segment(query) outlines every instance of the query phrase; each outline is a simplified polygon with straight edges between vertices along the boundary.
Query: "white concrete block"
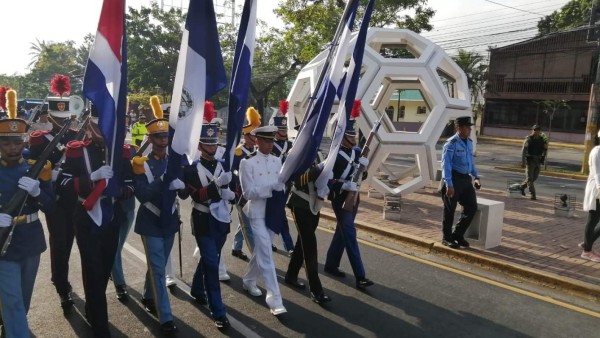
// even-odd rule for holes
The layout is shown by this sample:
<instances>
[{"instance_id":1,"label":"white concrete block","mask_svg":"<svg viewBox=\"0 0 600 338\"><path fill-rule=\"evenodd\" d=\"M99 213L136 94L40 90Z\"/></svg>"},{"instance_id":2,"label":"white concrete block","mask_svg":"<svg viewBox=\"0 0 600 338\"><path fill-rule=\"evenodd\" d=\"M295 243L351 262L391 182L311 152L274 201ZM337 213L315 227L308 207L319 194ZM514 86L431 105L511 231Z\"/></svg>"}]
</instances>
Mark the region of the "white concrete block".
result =
<instances>
[{"instance_id":1,"label":"white concrete block","mask_svg":"<svg viewBox=\"0 0 600 338\"><path fill-rule=\"evenodd\" d=\"M472 222L465 235L465 238L469 241L472 246L485 249L493 248L501 244L503 221L503 216L505 203L503 202L477 197L478 209L474 217Z\"/></svg>"}]
</instances>

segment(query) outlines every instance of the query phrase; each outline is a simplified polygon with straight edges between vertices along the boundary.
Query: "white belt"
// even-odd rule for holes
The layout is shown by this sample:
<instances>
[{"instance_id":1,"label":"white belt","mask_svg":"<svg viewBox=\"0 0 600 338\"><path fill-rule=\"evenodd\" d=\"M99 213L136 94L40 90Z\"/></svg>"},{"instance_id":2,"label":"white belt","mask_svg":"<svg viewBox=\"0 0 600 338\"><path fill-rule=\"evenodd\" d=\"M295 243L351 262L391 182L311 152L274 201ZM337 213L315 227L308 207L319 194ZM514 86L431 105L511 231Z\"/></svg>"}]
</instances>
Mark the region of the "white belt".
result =
<instances>
[{"instance_id":1,"label":"white belt","mask_svg":"<svg viewBox=\"0 0 600 338\"><path fill-rule=\"evenodd\" d=\"M36 213L27 214L23 215L16 216L13 221L17 224L22 224L31 223L38 220L39 218L37 211Z\"/></svg>"},{"instance_id":2,"label":"white belt","mask_svg":"<svg viewBox=\"0 0 600 338\"><path fill-rule=\"evenodd\" d=\"M295 194L306 201L309 201L310 199L309 195L306 193L297 189L294 186L294 189L292 191L293 194Z\"/></svg>"},{"instance_id":3,"label":"white belt","mask_svg":"<svg viewBox=\"0 0 600 338\"><path fill-rule=\"evenodd\" d=\"M206 206L200 203L193 202L193 208L201 212L208 213L210 213L210 209Z\"/></svg>"},{"instance_id":4,"label":"white belt","mask_svg":"<svg viewBox=\"0 0 600 338\"><path fill-rule=\"evenodd\" d=\"M150 202L146 202L142 205L145 207L151 212L155 215L159 217L160 217L160 209Z\"/></svg>"}]
</instances>

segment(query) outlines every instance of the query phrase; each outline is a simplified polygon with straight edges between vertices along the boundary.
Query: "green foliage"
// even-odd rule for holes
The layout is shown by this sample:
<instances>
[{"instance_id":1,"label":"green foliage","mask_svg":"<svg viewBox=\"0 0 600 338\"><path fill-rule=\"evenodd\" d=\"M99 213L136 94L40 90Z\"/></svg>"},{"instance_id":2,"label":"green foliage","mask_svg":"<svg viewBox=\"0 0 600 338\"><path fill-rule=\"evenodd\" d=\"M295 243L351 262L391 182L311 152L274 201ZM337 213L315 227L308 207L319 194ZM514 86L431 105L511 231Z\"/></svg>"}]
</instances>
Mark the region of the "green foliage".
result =
<instances>
[{"instance_id":1,"label":"green foliage","mask_svg":"<svg viewBox=\"0 0 600 338\"><path fill-rule=\"evenodd\" d=\"M589 22L591 10L594 0L571 0L558 11L556 11L544 17L538 21L538 35L543 35L568 29L587 25Z\"/></svg>"},{"instance_id":2,"label":"green foliage","mask_svg":"<svg viewBox=\"0 0 600 338\"><path fill-rule=\"evenodd\" d=\"M30 55L32 55L31 68L31 72L24 77L25 82L20 90L24 91L19 95L22 97L37 97L42 98L51 95L49 91L51 78L56 74L68 75L71 79L72 94L80 92L81 88L80 82L76 77L82 75L84 67L76 62L77 58L77 51L74 41L58 42L47 42L37 40L37 43L32 43Z\"/></svg>"},{"instance_id":3,"label":"green foliage","mask_svg":"<svg viewBox=\"0 0 600 338\"><path fill-rule=\"evenodd\" d=\"M486 78L487 78L488 65L483 63L485 59L483 55L474 51L467 51L463 49L459 49L458 54L452 58L463 71L467 78L467 82L471 96L471 101L475 115L475 121L483 112L483 107L481 103L481 96L485 89Z\"/></svg>"}]
</instances>

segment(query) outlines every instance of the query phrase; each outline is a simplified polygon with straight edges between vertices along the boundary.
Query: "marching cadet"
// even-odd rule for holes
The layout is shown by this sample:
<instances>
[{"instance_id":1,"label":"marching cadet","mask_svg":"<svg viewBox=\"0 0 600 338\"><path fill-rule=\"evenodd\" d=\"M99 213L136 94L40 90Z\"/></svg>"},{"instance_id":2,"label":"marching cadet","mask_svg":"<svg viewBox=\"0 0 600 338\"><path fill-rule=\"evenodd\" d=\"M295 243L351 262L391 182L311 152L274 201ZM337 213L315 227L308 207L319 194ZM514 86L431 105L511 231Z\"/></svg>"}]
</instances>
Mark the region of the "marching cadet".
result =
<instances>
[{"instance_id":1,"label":"marching cadet","mask_svg":"<svg viewBox=\"0 0 600 338\"><path fill-rule=\"evenodd\" d=\"M339 270L340 262L345 249L356 279L356 287L360 289L373 285L372 281L366 278L364 268L360 254L356 234L355 219L358 207L356 204L351 212L344 210L343 205L349 191L358 191L357 183L351 181L354 171L359 163L367 168L369 160L360 156L360 150L355 148L357 141L354 126L356 120L352 119L347 122L344 135L342 139L339 151L336 158L333 170L333 178L336 182L331 189L328 199L330 200L337 220L336 229L326 256L324 271L338 277L345 277L345 273Z\"/></svg>"},{"instance_id":2,"label":"marching cadet","mask_svg":"<svg viewBox=\"0 0 600 338\"><path fill-rule=\"evenodd\" d=\"M280 116L273 116L273 125L277 127L277 132L274 140L272 154L280 158L282 163L284 162L288 152L292 145L292 142L288 140L288 127L287 114L289 105L289 101L281 100L280 103ZM281 235L284 248L289 255L291 255L294 248L293 240L289 232L289 225L287 219L285 217L281 231ZM273 244L273 251L277 250Z\"/></svg>"},{"instance_id":3,"label":"marching cadet","mask_svg":"<svg viewBox=\"0 0 600 338\"><path fill-rule=\"evenodd\" d=\"M274 316L288 312L283 305L282 298L276 276L271 247L275 231L268 226L282 226L282 224L266 224L267 200L273 196L274 192L278 192L283 200L284 183L279 182L279 173L282 166L281 161L272 154L273 142L278 127L272 126L265 126L253 130L252 134L256 137L258 150L250 157L242 160L240 164L240 181L243 197L248 201L243 209L250 221L254 239L254 249L243 280L243 288L253 296L258 297L262 295L261 291L256 285L257 279L261 276L267 290L266 302ZM277 210L269 210L269 213L275 213Z\"/></svg>"},{"instance_id":4,"label":"marching cadet","mask_svg":"<svg viewBox=\"0 0 600 338\"><path fill-rule=\"evenodd\" d=\"M237 204L239 206L238 211L240 219L233 241L232 248L232 255L243 260L248 260L247 255L242 250L243 243L245 237L248 247L252 250L254 245L252 231L247 217L244 213L242 209L246 201L241 197L241 187L239 183L239 166L242 159L246 158L256 151L256 137L250 133L261 125L261 117L258 111L252 107L249 107L246 113L247 125L243 126L242 131L243 142L236 149L231 170L234 174L237 170L238 175L233 176L231 187L238 193L239 197Z\"/></svg>"},{"instance_id":5,"label":"marching cadet","mask_svg":"<svg viewBox=\"0 0 600 338\"><path fill-rule=\"evenodd\" d=\"M135 176L135 195L140 204L136 219L135 232L141 235L145 250L148 269L145 282L142 301L147 311L156 314L159 320L161 332L165 334L172 334L177 330L171 310L166 283L165 268L174 240L175 234L179 229L179 221L177 212L167 211L172 213L168 224L161 224L160 219L161 208L163 188L162 178L167 168L168 157L167 153L168 143L168 120L163 118L161 107L157 96L152 96L151 103L155 118L146 125L148 133L148 140L152 145L152 150L147 157L136 156L133 160L133 168ZM185 185L179 178L168 183L170 190L184 189Z\"/></svg>"},{"instance_id":6,"label":"marching cadet","mask_svg":"<svg viewBox=\"0 0 600 338\"><path fill-rule=\"evenodd\" d=\"M193 205L191 217L192 232L196 240L201 256L191 284L191 294L199 304L208 304L212 317L217 328L222 329L229 327L230 325L222 299L219 281L219 263L221 250L225 242L231 221L229 213L228 203L234 199L236 195L227 187L231 180L231 172L224 172L220 162L215 159L218 143L218 128L215 124L205 123L202 127L198 148L201 153L201 158L184 168L184 181L187 189L179 195L182 199L191 196ZM207 122L213 119L214 110L209 107L205 106L205 118ZM212 102L205 102L210 106Z\"/></svg>"},{"instance_id":7,"label":"marching cadet","mask_svg":"<svg viewBox=\"0 0 600 338\"><path fill-rule=\"evenodd\" d=\"M114 174L112 167L105 163L108 151L98 125L97 109L92 109L92 114L87 129L89 141L72 141L67 144L66 157L62 172L59 176L57 182L57 190L63 194L68 194L73 198L78 200L73 215L75 234L81 257L83 283L86 302L85 309L86 317L93 331L94 337L110 337L106 298L106 289L113 265L117 248L119 231L119 224L114 218L114 199L105 195L98 187L102 187L101 181L112 178ZM121 199L130 198L134 191L131 163L128 159L129 153L129 145L124 145L123 153L124 157L120 171Z\"/></svg>"},{"instance_id":8,"label":"marching cadet","mask_svg":"<svg viewBox=\"0 0 600 338\"><path fill-rule=\"evenodd\" d=\"M18 189L25 190L28 194L19 215L15 217L0 207L0 228L2 232L0 243L0 248L6 248L6 252L0 255L0 308L3 321L3 330L7 337L30 337L27 316L40 260L41 253L45 251L46 245L42 225L38 216L38 210L49 211L54 207L54 197L51 185L51 166L48 161L38 178L31 178L26 175L32 165L22 158L28 126L24 120L16 119L16 93L13 89L6 93L9 118L0 120L0 205L6 206L15 195ZM7 244L8 233L13 226L12 240Z\"/></svg>"}]
</instances>

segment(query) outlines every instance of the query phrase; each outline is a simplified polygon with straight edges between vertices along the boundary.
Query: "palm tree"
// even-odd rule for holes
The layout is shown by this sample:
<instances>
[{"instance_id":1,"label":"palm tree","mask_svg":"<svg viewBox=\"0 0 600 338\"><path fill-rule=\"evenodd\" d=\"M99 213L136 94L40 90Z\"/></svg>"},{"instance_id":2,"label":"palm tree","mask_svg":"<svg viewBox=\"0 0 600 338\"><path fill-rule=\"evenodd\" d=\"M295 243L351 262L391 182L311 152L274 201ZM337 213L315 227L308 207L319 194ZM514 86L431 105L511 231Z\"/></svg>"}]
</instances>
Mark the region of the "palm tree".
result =
<instances>
[{"instance_id":1,"label":"palm tree","mask_svg":"<svg viewBox=\"0 0 600 338\"><path fill-rule=\"evenodd\" d=\"M36 42L35 43L31 43L29 56L30 54L31 56L31 60L29 64L28 65L29 68L32 68L40 59L43 54L48 50L49 46L50 45L43 40L40 41L40 40L36 38Z\"/></svg>"},{"instance_id":2,"label":"palm tree","mask_svg":"<svg viewBox=\"0 0 600 338\"><path fill-rule=\"evenodd\" d=\"M474 120L477 121L477 119L483 112L481 101L481 97L484 91L488 67L488 65L482 63L485 59L483 55L474 51L467 51L463 49L459 49L457 55L452 58L464 72L467 78L467 82L471 96L471 104L475 113Z\"/></svg>"}]
</instances>

